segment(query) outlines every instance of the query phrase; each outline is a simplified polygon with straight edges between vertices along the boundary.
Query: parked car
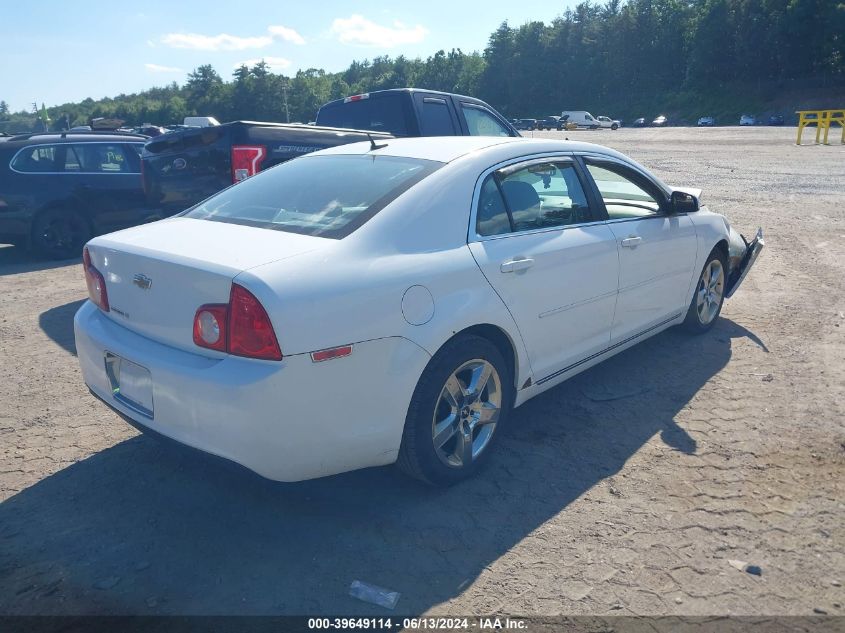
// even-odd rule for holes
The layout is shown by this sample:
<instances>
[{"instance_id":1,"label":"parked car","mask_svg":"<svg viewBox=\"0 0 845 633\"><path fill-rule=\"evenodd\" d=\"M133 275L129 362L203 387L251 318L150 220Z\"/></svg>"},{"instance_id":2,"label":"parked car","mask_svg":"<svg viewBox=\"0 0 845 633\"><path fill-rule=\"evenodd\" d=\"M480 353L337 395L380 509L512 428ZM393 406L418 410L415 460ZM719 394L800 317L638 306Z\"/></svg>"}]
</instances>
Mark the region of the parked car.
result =
<instances>
[{"instance_id":1,"label":"parked car","mask_svg":"<svg viewBox=\"0 0 845 633\"><path fill-rule=\"evenodd\" d=\"M150 137L154 137L159 136L168 132L169 130L163 127L155 125L149 124L145 124L134 128L131 130L132 132L144 135Z\"/></svg>"},{"instance_id":2,"label":"parked car","mask_svg":"<svg viewBox=\"0 0 845 633\"><path fill-rule=\"evenodd\" d=\"M559 118L558 126L559 124L558 130L574 130L578 128L578 126L576 123L569 120L569 115L564 115Z\"/></svg>"},{"instance_id":3,"label":"parked car","mask_svg":"<svg viewBox=\"0 0 845 633\"><path fill-rule=\"evenodd\" d=\"M702 127L710 127L714 126L716 122L714 117L710 116L703 116L698 119L697 126Z\"/></svg>"},{"instance_id":4,"label":"parked car","mask_svg":"<svg viewBox=\"0 0 845 633\"><path fill-rule=\"evenodd\" d=\"M63 132L17 135L0 144L0 243L11 243L35 250L43 256L56 259L78 257L83 246L92 236L159 218L158 213L151 211L146 202L140 172L140 154L146 137L141 135L91 132Z\"/></svg>"},{"instance_id":5,"label":"parked car","mask_svg":"<svg viewBox=\"0 0 845 633\"><path fill-rule=\"evenodd\" d=\"M537 121L536 125L538 130L556 130L560 131L562 129L561 120L560 116L551 115Z\"/></svg>"},{"instance_id":6,"label":"parked car","mask_svg":"<svg viewBox=\"0 0 845 633\"><path fill-rule=\"evenodd\" d=\"M567 117L568 122L576 124L578 128L598 129L600 126L599 122L587 111L563 111L561 117Z\"/></svg>"},{"instance_id":7,"label":"parked car","mask_svg":"<svg viewBox=\"0 0 845 633\"><path fill-rule=\"evenodd\" d=\"M760 235L748 244L722 217L699 206L697 190L667 186L625 155L596 145L533 138L398 139L345 145L314 153L261 173L214 196L177 217L91 240L83 253L89 299L74 317L76 348L84 380L91 392L134 424L246 466L267 478L292 481L396 462L408 474L434 484L450 484L474 474L492 452L512 409L581 371L677 323L702 334L715 324L725 299L736 291L764 245Z\"/></svg>"},{"instance_id":8,"label":"parked car","mask_svg":"<svg viewBox=\"0 0 845 633\"><path fill-rule=\"evenodd\" d=\"M647 123L645 118L644 117L640 117L640 118L635 119L632 125L634 127L645 127Z\"/></svg>"},{"instance_id":9,"label":"parked car","mask_svg":"<svg viewBox=\"0 0 845 633\"><path fill-rule=\"evenodd\" d=\"M514 127L518 130L528 131L532 131L537 129L537 123L538 123L536 119L518 119Z\"/></svg>"},{"instance_id":10,"label":"parked car","mask_svg":"<svg viewBox=\"0 0 845 633\"><path fill-rule=\"evenodd\" d=\"M664 115L659 115L652 121L651 125L654 127L665 127L668 123L668 118Z\"/></svg>"},{"instance_id":11,"label":"parked car","mask_svg":"<svg viewBox=\"0 0 845 633\"><path fill-rule=\"evenodd\" d=\"M595 118L601 128L608 128L612 130L616 130L621 126L621 122L616 119L612 119L606 116L599 116Z\"/></svg>"},{"instance_id":12,"label":"parked car","mask_svg":"<svg viewBox=\"0 0 845 633\"><path fill-rule=\"evenodd\" d=\"M768 119L768 125L773 126L780 126L784 125L785 121L784 116L780 114L773 114Z\"/></svg>"},{"instance_id":13,"label":"parked car","mask_svg":"<svg viewBox=\"0 0 845 633\"><path fill-rule=\"evenodd\" d=\"M183 128L153 139L145 146L143 154L144 181L150 205L168 215L186 208L222 189L270 167L313 151L372 138L379 143L394 136L519 135L515 128L485 103L473 98L426 90L405 89L380 91L330 102L320 108L314 126L238 121L207 128Z\"/></svg>"},{"instance_id":14,"label":"parked car","mask_svg":"<svg viewBox=\"0 0 845 633\"><path fill-rule=\"evenodd\" d=\"M756 118L754 115L744 114L740 117L739 126L752 126L757 124Z\"/></svg>"}]
</instances>

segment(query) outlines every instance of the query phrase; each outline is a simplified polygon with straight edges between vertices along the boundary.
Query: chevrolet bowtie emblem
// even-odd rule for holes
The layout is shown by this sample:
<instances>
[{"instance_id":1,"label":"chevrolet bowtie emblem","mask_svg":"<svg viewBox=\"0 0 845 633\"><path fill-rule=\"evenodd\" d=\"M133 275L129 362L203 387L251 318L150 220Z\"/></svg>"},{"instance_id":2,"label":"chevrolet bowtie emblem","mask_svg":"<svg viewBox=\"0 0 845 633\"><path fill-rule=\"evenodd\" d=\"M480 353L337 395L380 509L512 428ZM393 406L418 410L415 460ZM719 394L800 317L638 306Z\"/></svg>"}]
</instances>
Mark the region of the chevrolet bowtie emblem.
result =
<instances>
[{"instance_id":1,"label":"chevrolet bowtie emblem","mask_svg":"<svg viewBox=\"0 0 845 633\"><path fill-rule=\"evenodd\" d=\"M135 274L133 279L133 283L143 290L147 290L151 287L152 283L152 279L143 274Z\"/></svg>"}]
</instances>

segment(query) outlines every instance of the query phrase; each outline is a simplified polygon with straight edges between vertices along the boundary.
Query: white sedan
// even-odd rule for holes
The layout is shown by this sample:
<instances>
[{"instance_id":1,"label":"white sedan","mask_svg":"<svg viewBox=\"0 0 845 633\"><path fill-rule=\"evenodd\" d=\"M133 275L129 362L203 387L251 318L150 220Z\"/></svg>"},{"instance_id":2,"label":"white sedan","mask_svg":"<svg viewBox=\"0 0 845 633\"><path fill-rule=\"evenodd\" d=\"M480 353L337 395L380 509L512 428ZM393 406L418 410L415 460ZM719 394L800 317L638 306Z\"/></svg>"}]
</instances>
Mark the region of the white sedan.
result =
<instances>
[{"instance_id":1,"label":"white sedan","mask_svg":"<svg viewBox=\"0 0 845 633\"><path fill-rule=\"evenodd\" d=\"M473 474L489 457L512 408L613 355L678 323L697 333L708 331L762 249L760 235L748 244L721 216L699 207L698 190L669 187L623 154L592 144L521 138L454 137L390 140L381 145L357 143L318 152L277 166L223 191L174 218L98 237L85 246L84 265L90 300L75 315L76 345L84 379L92 392L135 425L239 463L270 479L294 481L396 462L410 475L434 484L450 484Z\"/></svg>"}]
</instances>

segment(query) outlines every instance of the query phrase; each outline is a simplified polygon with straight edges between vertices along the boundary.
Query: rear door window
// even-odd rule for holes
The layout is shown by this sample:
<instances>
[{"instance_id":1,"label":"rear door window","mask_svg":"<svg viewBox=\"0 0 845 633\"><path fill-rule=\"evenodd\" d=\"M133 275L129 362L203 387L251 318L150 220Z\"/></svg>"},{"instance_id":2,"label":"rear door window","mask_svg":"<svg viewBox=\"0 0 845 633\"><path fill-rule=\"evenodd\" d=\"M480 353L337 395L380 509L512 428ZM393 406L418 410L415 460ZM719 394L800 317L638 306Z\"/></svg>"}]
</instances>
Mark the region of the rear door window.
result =
<instances>
[{"instance_id":1,"label":"rear door window","mask_svg":"<svg viewBox=\"0 0 845 633\"><path fill-rule=\"evenodd\" d=\"M421 133L424 136L452 136L457 134L450 109L445 99L433 97L425 97L424 95L418 94L416 98L421 117L420 121Z\"/></svg>"},{"instance_id":2,"label":"rear door window","mask_svg":"<svg viewBox=\"0 0 845 633\"><path fill-rule=\"evenodd\" d=\"M566 226L590 222L595 220L575 165L570 159L551 159L546 161L519 164L505 167L488 176L481 189L476 218L476 232L481 236L501 235L507 233Z\"/></svg>"},{"instance_id":3,"label":"rear door window","mask_svg":"<svg viewBox=\"0 0 845 633\"><path fill-rule=\"evenodd\" d=\"M90 173L138 173L138 168L130 161L124 145L119 143L82 143L71 146L80 162L83 172Z\"/></svg>"}]
</instances>

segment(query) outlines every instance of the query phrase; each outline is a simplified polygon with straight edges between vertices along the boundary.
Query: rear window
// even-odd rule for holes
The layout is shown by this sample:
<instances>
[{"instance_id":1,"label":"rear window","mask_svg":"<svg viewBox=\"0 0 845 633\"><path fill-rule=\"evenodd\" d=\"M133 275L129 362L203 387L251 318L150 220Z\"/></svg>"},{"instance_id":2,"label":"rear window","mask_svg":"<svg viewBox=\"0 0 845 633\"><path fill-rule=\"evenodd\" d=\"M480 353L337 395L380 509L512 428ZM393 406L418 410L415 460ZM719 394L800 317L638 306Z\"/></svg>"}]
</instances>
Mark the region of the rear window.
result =
<instances>
[{"instance_id":1,"label":"rear window","mask_svg":"<svg viewBox=\"0 0 845 633\"><path fill-rule=\"evenodd\" d=\"M402 193L442 166L440 162L401 157L362 155L337 155L299 158L264 171L216 195L184 213L184 217L232 223L315 236L340 239L352 233Z\"/></svg>"},{"instance_id":2,"label":"rear window","mask_svg":"<svg viewBox=\"0 0 845 633\"><path fill-rule=\"evenodd\" d=\"M409 136L409 128L406 103L401 94L395 94L357 100L321 108L316 121L317 125L322 126L337 127L385 132L398 136Z\"/></svg>"}]
</instances>

